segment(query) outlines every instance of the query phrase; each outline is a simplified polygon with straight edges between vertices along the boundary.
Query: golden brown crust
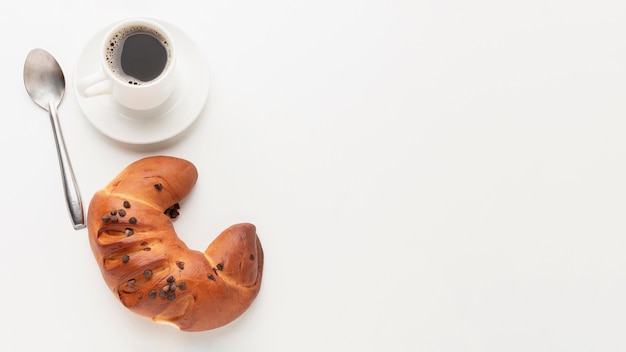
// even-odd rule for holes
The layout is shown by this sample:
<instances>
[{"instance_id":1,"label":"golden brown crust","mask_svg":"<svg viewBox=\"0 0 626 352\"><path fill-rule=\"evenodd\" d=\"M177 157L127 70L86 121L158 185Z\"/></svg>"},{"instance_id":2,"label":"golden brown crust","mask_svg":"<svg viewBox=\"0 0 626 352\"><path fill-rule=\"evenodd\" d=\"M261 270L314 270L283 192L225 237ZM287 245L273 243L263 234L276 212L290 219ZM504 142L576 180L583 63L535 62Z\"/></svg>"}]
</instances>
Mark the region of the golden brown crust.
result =
<instances>
[{"instance_id":1,"label":"golden brown crust","mask_svg":"<svg viewBox=\"0 0 626 352\"><path fill-rule=\"evenodd\" d=\"M176 325L183 331L199 331L212 329L225 325L240 316L250 305L257 295L261 284L263 261L263 251L254 225L245 223L233 225L222 232L211 244L204 253L189 249L177 236L170 217L178 215L176 205L191 191L197 179L197 171L193 164L183 159L161 156L143 158L130 164L104 188L96 193L91 200L88 212L88 228L91 248L100 267L103 278L112 291L129 310L160 322L168 322Z\"/></svg>"}]
</instances>

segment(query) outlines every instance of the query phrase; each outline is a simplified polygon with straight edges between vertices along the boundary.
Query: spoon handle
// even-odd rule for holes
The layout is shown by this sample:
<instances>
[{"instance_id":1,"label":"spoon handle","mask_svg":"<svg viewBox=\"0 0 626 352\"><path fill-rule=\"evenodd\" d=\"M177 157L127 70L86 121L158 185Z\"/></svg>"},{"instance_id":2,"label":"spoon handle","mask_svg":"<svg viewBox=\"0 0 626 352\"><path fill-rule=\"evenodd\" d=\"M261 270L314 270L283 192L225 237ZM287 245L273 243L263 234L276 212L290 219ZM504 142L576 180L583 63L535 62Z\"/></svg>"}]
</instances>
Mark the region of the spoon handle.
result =
<instances>
[{"instance_id":1,"label":"spoon handle","mask_svg":"<svg viewBox=\"0 0 626 352\"><path fill-rule=\"evenodd\" d=\"M65 195L66 201L70 214L74 229L78 230L85 227L85 222L82 202L80 194L67 151L65 145L57 112L56 105L51 101L49 104L50 117L52 125L61 172Z\"/></svg>"}]
</instances>

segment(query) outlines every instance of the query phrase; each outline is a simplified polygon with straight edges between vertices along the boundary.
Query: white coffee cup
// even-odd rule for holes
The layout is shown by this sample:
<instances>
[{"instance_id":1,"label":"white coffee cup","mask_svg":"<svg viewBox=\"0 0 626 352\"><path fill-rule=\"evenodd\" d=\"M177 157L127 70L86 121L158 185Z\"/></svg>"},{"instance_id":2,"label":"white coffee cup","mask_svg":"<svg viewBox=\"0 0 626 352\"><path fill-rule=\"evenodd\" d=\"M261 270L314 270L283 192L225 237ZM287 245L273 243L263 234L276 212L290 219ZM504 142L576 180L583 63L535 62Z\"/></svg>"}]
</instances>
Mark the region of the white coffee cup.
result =
<instances>
[{"instance_id":1,"label":"white coffee cup","mask_svg":"<svg viewBox=\"0 0 626 352\"><path fill-rule=\"evenodd\" d=\"M77 91L86 98L109 94L120 104L129 110L145 110L157 108L165 103L172 94L176 84L176 78L175 69L177 56L174 43L168 31L155 21L143 18L133 18L119 22L106 32L100 47L101 52L99 56L100 66L99 70L83 78L78 80Z\"/></svg>"}]
</instances>

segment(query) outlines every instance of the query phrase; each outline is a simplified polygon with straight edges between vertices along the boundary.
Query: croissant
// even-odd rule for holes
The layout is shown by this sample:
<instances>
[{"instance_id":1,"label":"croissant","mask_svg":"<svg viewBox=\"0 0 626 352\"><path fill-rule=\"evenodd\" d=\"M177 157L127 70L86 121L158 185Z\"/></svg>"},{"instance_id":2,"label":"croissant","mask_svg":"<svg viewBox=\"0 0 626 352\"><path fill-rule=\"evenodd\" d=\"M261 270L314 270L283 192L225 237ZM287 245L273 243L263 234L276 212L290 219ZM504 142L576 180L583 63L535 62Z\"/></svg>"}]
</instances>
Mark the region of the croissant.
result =
<instances>
[{"instance_id":1,"label":"croissant","mask_svg":"<svg viewBox=\"0 0 626 352\"><path fill-rule=\"evenodd\" d=\"M260 289L263 265L263 251L254 225L247 223L236 224L223 231L208 247L204 253L190 249L177 236L172 221L180 212L179 203L191 190L199 177L196 168L191 162L178 158L163 156L155 156L141 159L129 165L104 188L95 193L89 205L87 221L90 245L105 282L125 307L138 314L160 322L173 324L183 331L200 331L213 329L228 324L246 311L256 297Z\"/></svg>"}]
</instances>

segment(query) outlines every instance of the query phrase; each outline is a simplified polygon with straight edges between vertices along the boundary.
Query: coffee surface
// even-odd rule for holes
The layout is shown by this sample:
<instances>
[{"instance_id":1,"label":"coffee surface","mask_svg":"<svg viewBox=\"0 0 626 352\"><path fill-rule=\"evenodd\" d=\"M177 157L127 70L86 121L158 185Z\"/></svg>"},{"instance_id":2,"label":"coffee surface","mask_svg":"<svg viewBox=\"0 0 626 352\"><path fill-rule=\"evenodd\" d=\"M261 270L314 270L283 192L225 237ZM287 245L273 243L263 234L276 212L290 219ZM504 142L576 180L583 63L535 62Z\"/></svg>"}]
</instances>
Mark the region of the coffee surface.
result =
<instances>
[{"instance_id":1,"label":"coffee surface","mask_svg":"<svg viewBox=\"0 0 626 352\"><path fill-rule=\"evenodd\" d=\"M170 45L160 33L154 29L143 25L132 25L121 29L109 38L105 56L110 69L121 79L133 85L139 85L147 83L159 77L167 68L170 63L171 55L171 50Z\"/></svg>"},{"instance_id":2,"label":"coffee surface","mask_svg":"<svg viewBox=\"0 0 626 352\"><path fill-rule=\"evenodd\" d=\"M123 72L127 75L144 82L148 82L158 77L163 71L167 63L168 57L166 48L162 45L160 40L149 34L145 33L139 33L128 36L123 44L121 55L121 67Z\"/></svg>"}]
</instances>

